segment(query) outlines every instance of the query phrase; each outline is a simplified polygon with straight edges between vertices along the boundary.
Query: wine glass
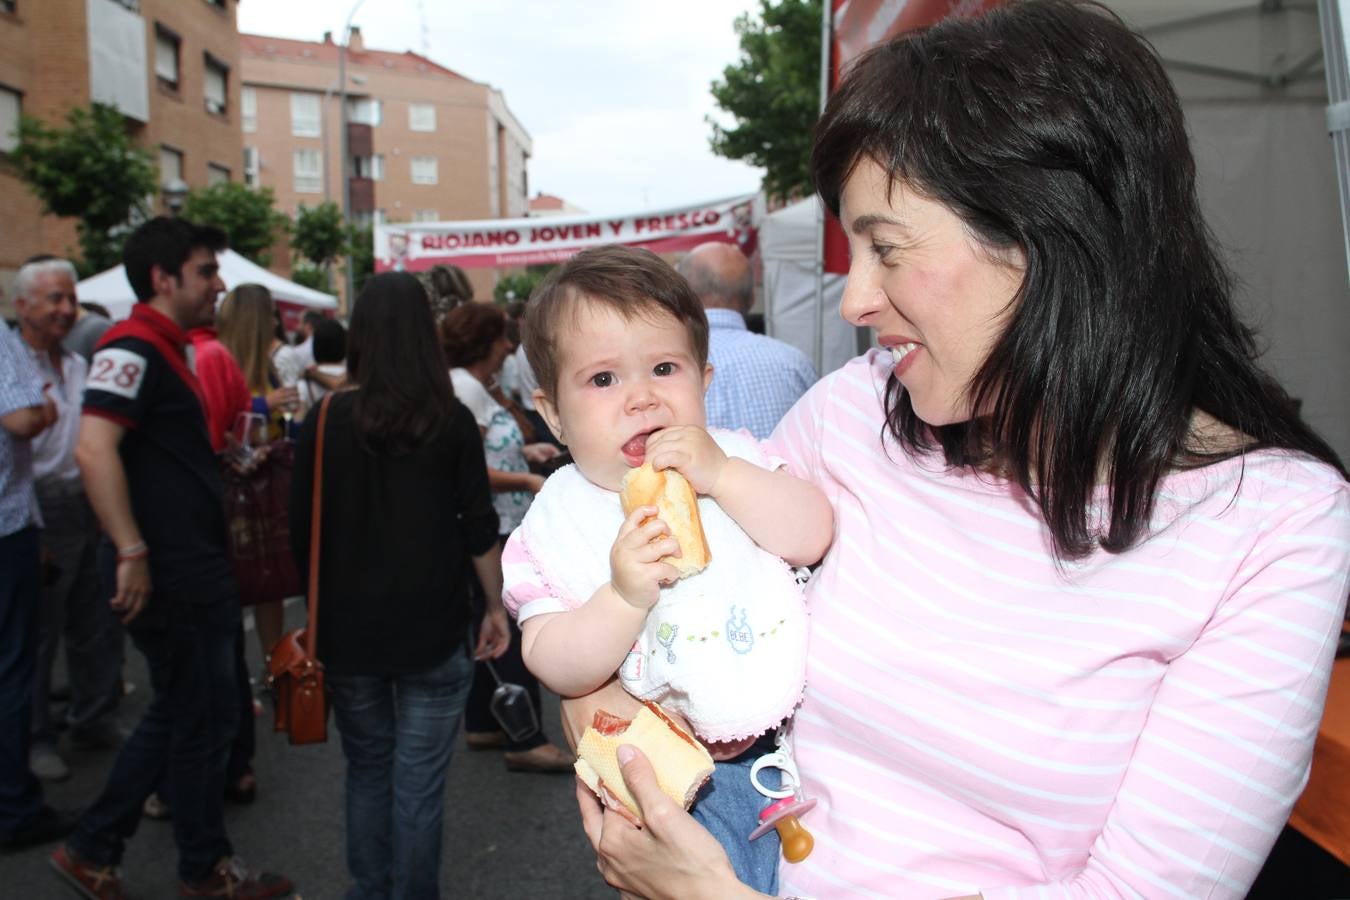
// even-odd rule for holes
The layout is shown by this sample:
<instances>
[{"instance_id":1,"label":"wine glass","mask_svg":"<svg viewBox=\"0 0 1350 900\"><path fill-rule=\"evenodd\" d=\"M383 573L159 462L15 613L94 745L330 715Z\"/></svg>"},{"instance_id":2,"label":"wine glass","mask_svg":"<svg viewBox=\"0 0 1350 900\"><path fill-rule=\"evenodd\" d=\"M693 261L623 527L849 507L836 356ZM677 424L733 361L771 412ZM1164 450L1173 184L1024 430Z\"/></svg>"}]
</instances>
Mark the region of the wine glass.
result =
<instances>
[{"instance_id":1,"label":"wine glass","mask_svg":"<svg viewBox=\"0 0 1350 900\"><path fill-rule=\"evenodd\" d=\"M284 422L283 437L292 438L292 423L300 402L298 385L300 380L297 376L287 372L281 376L281 387L296 390L295 399L285 402L282 406L282 417Z\"/></svg>"},{"instance_id":2,"label":"wine glass","mask_svg":"<svg viewBox=\"0 0 1350 900\"><path fill-rule=\"evenodd\" d=\"M246 469L252 466L260 454L260 445L266 443L266 419L262 414L250 411L241 411L236 416L232 432L234 444L232 450L239 465Z\"/></svg>"}]
</instances>

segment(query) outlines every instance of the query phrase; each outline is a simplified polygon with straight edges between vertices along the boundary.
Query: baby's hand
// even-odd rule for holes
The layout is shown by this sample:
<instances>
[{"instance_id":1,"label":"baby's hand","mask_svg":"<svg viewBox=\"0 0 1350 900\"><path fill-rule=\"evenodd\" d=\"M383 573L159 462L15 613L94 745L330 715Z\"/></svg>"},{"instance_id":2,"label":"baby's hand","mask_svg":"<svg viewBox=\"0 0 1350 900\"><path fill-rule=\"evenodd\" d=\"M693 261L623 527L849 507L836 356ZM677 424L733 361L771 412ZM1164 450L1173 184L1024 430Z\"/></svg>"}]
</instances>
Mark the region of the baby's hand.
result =
<instances>
[{"instance_id":1,"label":"baby's hand","mask_svg":"<svg viewBox=\"0 0 1350 900\"><path fill-rule=\"evenodd\" d=\"M642 506L637 508L626 518L619 531L610 553L611 584L615 592L626 602L639 609L650 609L657 602L661 585L678 580L678 572L671 565L659 561L665 556L680 555L679 542L670 535L667 526L657 516L656 506Z\"/></svg>"},{"instance_id":2,"label":"baby's hand","mask_svg":"<svg viewBox=\"0 0 1350 900\"><path fill-rule=\"evenodd\" d=\"M718 478L727 462L727 456L704 428L696 426L673 426L656 432L649 437L646 447L646 458L656 470L674 468L686 478L697 494L712 495Z\"/></svg>"}]
</instances>

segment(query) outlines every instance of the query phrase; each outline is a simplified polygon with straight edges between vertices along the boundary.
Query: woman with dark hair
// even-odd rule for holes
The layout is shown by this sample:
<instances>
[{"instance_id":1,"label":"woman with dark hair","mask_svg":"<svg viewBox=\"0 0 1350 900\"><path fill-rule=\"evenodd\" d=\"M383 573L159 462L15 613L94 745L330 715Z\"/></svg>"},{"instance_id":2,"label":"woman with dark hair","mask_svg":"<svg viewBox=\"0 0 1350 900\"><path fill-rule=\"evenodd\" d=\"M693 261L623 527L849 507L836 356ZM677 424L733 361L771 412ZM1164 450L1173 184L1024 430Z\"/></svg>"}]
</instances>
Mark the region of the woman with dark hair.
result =
<instances>
[{"instance_id":1,"label":"woman with dark hair","mask_svg":"<svg viewBox=\"0 0 1350 900\"><path fill-rule=\"evenodd\" d=\"M499 535L502 542L519 525L535 494L542 488L544 477L530 470L530 463L545 463L558 455L558 449L550 444L527 443L516 406L501 390L497 378L504 359L512 351L503 311L492 305L468 302L455 307L441 320L440 335L456 396L473 413L485 446L489 478L499 519ZM572 772L573 757L549 741L542 729L521 740L511 740L498 726L488 708L496 681L485 665L478 665L466 712L466 743L472 750L504 749L504 762L509 770L531 772ZM496 670L505 680L525 686L537 712L541 701L539 682L526 668L521 657L519 629L511 619L512 645Z\"/></svg>"},{"instance_id":2,"label":"woman with dark hair","mask_svg":"<svg viewBox=\"0 0 1350 900\"><path fill-rule=\"evenodd\" d=\"M348 338L349 389L330 395L324 446L317 653L326 670L335 719L347 763L347 856L354 897L413 898L438 896L444 780L474 667L468 648L470 605L464 574L472 568L488 601L474 653L478 659L502 655L509 640L503 607L496 515L491 502L480 436L468 411L454 398L434 333L426 292L412 275L387 272L372 278L356 301ZM296 559L307 566L318 410L306 418L297 446L290 529Z\"/></svg>"},{"instance_id":3,"label":"woman with dark hair","mask_svg":"<svg viewBox=\"0 0 1350 900\"><path fill-rule=\"evenodd\" d=\"M1198 208L1193 162L1178 100L1154 52L1102 7L1059 0L1028 0L970 20L950 20L875 48L854 63L817 127L811 165L820 196L839 216L853 251L841 315L874 331L880 346L819 382L785 418L769 443L794 473L820 484L835 506L836 541L808 587L812 626L805 699L795 719L793 747L804 794L820 802L801 822L816 838L814 854L779 871L784 894L810 896L1244 897L1305 784L1350 579L1350 489L1335 453L1300 420L1289 397L1257 364L1253 334L1236 319L1229 282ZM641 754L623 750L624 772L648 823L639 831L579 790L585 827L610 883L642 896L745 896L714 841L659 792ZM617 692L595 702L622 715Z\"/></svg>"}]
</instances>

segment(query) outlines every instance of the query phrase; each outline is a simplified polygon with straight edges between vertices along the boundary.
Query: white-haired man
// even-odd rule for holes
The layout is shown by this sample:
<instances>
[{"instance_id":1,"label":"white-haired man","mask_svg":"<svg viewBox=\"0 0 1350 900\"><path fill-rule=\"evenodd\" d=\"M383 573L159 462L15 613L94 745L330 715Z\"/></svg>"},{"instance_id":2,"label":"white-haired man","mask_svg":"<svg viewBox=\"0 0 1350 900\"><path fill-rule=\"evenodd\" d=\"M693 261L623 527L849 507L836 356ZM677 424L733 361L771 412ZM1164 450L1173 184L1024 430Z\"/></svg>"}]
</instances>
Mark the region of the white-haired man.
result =
<instances>
[{"instance_id":1,"label":"white-haired man","mask_svg":"<svg viewBox=\"0 0 1350 900\"><path fill-rule=\"evenodd\" d=\"M68 260L42 255L23 263L13 284L21 338L58 412L56 424L31 440L35 488L44 523L41 541L46 566L39 618L39 639L32 719L33 738L29 763L34 775L46 781L64 780L70 771L56 750L57 728L50 711L49 696L58 642L64 634L70 685L70 702L66 717L73 745L98 749L114 745L117 737L110 715L117 701L119 676L116 654L110 652L109 632L117 627L111 610L100 604L95 556L99 532L97 521L86 497L75 455L82 398L88 371L86 360L62 346L77 318L76 271Z\"/></svg>"}]
</instances>

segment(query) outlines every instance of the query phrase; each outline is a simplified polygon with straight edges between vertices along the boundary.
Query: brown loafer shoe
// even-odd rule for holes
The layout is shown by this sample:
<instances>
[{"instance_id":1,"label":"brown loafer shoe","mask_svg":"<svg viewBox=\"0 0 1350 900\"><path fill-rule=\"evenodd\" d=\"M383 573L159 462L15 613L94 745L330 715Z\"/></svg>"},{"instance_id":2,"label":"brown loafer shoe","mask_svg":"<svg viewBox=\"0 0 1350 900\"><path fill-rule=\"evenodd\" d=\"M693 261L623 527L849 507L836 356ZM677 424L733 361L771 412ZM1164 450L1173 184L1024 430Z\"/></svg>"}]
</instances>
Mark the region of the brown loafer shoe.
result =
<instances>
[{"instance_id":1,"label":"brown loafer shoe","mask_svg":"<svg viewBox=\"0 0 1350 900\"><path fill-rule=\"evenodd\" d=\"M228 898L232 900L273 900L291 895L294 891L294 885L289 879L279 874L250 872L238 857L226 857L221 860L209 876L201 881L192 883L180 883L179 896L185 898Z\"/></svg>"},{"instance_id":2,"label":"brown loafer shoe","mask_svg":"<svg viewBox=\"0 0 1350 900\"><path fill-rule=\"evenodd\" d=\"M503 754L506 767L509 771L546 773L573 773L575 757L549 742L527 751L509 752Z\"/></svg>"},{"instance_id":3,"label":"brown loafer shoe","mask_svg":"<svg viewBox=\"0 0 1350 900\"><path fill-rule=\"evenodd\" d=\"M506 734L501 731L490 731L486 732L465 732L466 747L472 751L501 749L506 743Z\"/></svg>"},{"instance_id":4,"label":"brown loafer shoe","mask_svg":"<svg viewBox=\"0 0 1350 900\"><path fill-rule=\"evenodd\" d=\"M63 844L50 856L49 865L66 883L87 900L128 900L122 884L120 871L114 866L99 866L79 860Z\"/></svg>"}]
</instances>

